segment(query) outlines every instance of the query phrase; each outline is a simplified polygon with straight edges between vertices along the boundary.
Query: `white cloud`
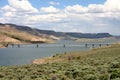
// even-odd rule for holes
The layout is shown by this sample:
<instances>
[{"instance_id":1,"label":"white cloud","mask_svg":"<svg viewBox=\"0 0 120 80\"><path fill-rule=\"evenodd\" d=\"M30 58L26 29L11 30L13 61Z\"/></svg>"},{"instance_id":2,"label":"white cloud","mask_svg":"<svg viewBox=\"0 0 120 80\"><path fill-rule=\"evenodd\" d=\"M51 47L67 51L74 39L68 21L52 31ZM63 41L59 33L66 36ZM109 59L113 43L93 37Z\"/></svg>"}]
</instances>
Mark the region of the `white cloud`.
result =
<instances>
[{"instance_id":1,"label":"white cloud","mask_svg":"<svg viewBox=\"0 0 120 80\"><path fill-rule=\"evenodd\" d=\"M89 33L107 32L114 34L120 34L119 30L120 28L120 4L119 6L120 0L105 0L107 1L103 4L89 4L88 6L84 6L77 4L71 6L67 6L63 9L59 9L52 6L46 7L41 7L40 10L38 10L32 6L28 0L21 0L23 1L15 0L7 0L9 1L9 5L7 5L1 8L0 11L0 19L1 22L7 23L9 22L22 25L26 25L42 29L53 29L57 31L67 31L71 32L73 31ZM37 10L37 14L36 12ZM31 12L33 13L30 13Z\"/></svg>"},{"instance_id":2,"label":"white cloud","mask_svg":"<svg viewBox=\"0 0 120 80\"><path fill-rule=\"evenodd\" d=\"M8 5L5 6L1 8L3 9L1 10L6 11L12 11L10 12L15 11L16 11L16 9L12 7L11 7Z\"/></svg>"},{"instance_id":3,"label":"white cloud","mask_svg":"<svg viewBox=\"0 0 120 80\"><path fill-rule=\"evenodd\" d=\"M75 13L84 13L88 11L87 8L77 4L78 5L69 6L68 5L65 9L66 12Z\"/></svg>"},{"instance_id":4,"label":"white cloud","mask_svg":"<svg viewBox=\"0 0 120 80\"><path fill-rule=\"evenodd\" d=\"M4 16L9 17L13 15L13 13L12 12L8 12L4 14Z\"/></svg>"},{"instance_id":5,"label":"white cloud","mask_svg":"<svg viewBox=\"0 0 120 80\"><path fill-rule=\"evenodd\" d=\"M8 2L9 4L5 6L4 6L0 9L1 13L1 19L0 17L1 21L2 22L6 23L10 23L23 24L24 25L26 20L28 17L29 16L34 14L37 14L38 12L38 10L32 6L28 0L20 0L22 1L18 0L8 0ZM29 15L27 16L25 15Z\"/></svg>"},{"instance_id":6,"label":"white cloud","mask_svg":"<svg viewBox=\"0 0 120 80\"><path fill-rule=\"evenodd\" d=\"M104 5L105 7L105 9L114 11L119 10L120 12L120 0L107 0Z\"/></svg>"},{"instance_id":7,"label":"white cloud","mask_svg":"<svg viewBox=\"0 0 120 80\"><path fill-rule=\"evenodd\" d=\"M88 12L99 13L103 12L104 10L104 6L102 5L90 4L89 6L88 4L87 10L88 8Z\"/></svg>"},{"instance_id":8,"label":"white cloud","mask_svg":"<svg viewBox=\"0 0 120 80\"><path fill-rule=\"evenodd\" d=\"M53 22L59 22L66 18L68 16L64 14L46 14L48 15L43 14L45 15L41 15L31 16L28 18L28 21L38 22L36 21L40 22L44 22L46 23Z\"/></svg>"},{"instance_id":9,"label":"white cloud","mask_svg":"<svg viewBox=\"0 0 120 80\"><path fill-rule=\"evenodd\" d=\"M5 17L10 17L15 16L15 14L17 10L16 9L11 7L8 5L7 5L3 7L2 6L1 10L5 19Z\"/></svg>"},{"instance_id":10,"label":"white cloud","mask_svg":"<svg viewBox=\"0 0 120 80\"><path fill-rule=\"evenodd\" d=\"M56 13L60 11L60 10L52 6L48 6L50 7L43 7L40 9L42 12L51 13Z\"/></svg>"},{"instance_id":11,"label":"white cloud","mask_svg":"<svg viewBox=\"0 0 120 80\"><path fill-rule=\"evenodd\" d=\"M9 5L14 8L18 10L19 12L19 10L22 11L37 12L37 9L33 7L32 6L28 0L8 0Z\"/></svg>"},{"instance_id":12,"label":"white cloud","mask_svg":"<svg viewBox=\"0 0 120 80\"><path fill-rule=\"evenodd\" d=\"M58 2L50 1L49 4L52 5L60 5L60 3Z\"/></svg>"}]
</instances>

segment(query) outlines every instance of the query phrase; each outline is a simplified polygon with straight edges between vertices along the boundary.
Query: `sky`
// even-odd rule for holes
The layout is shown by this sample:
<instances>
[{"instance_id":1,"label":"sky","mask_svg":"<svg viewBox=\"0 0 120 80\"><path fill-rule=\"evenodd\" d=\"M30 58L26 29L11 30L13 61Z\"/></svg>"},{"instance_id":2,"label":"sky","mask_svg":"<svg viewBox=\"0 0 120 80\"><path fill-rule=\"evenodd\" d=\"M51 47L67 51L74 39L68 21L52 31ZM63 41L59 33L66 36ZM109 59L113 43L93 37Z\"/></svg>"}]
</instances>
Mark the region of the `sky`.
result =
<instances>
[{"instance_id":1,"label":"sky","mask_svg":"<svg viewBox=\"0 0 120 80\"><path fill-rule=\"evenodd\" d=\"M10 23L20 25L28 26L33 28L37 28L47 30L53 30L59 32L71 32L90 33L107 33L105 32L115 35L120 35L120 4L119 6L120 0L0 0L0 23Z\"/></svg>"}]
</instances>

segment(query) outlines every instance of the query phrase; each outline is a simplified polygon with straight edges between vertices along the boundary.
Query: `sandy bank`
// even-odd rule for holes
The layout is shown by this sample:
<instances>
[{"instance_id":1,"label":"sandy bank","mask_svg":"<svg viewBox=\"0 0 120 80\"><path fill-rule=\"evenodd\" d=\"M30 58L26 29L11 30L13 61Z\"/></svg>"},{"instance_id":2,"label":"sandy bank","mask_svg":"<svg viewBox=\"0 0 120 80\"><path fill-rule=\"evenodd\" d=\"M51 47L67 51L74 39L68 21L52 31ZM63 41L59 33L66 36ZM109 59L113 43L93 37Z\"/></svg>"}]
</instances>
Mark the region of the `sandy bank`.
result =
<instances>
[{"instance_id":1,"label":"sandy bank","mask_svg":"<svg viewBox=\"0 0 120 80\"><path fill-rule=\"evenodd\" d=\"M0 48L4 48L6 47L0 44Z\"/></svg>"},{"instance_id":2,"label":"sandy bank","mask_svg":"<svg viewBox=\"0 0 120 80\"><path fill-rule=\"evenodd\" d=\"M33 60L33 62L31 63L36 64L44 64L45 63L45 59L43 58L41 59L37 59Z\"/></svg>"},{"instance_id":3,"label":"sandy bank","mask_svg":"<svg viewBox=\"0 0 120 80\"><path fill-rule=\"evenodd\" d=\"M51 56L51 57L42 58L33 60L32 63L35 64L42 64L51 63L64 61L64 59L62 58L55 57Z\"/></svg>"}]
</instances>

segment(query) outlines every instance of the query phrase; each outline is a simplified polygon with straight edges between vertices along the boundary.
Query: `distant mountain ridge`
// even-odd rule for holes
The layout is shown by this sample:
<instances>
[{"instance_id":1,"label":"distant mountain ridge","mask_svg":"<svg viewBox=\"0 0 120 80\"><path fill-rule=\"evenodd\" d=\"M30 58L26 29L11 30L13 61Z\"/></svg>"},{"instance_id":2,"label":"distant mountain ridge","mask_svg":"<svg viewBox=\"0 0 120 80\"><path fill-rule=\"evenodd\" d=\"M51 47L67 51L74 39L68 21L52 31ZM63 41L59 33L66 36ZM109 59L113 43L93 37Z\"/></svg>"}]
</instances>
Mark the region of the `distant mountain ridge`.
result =
<instances>
[{"instance_id":1,"label":"distant mountain ridge","mask_svg":"<svg viewBox=\"0 0 120 80\"><path fill-rule=\"evenodd\" d=\"M26 32L32 35L39 36L43 36L44 35L45 36L46 34L47 37L53 35L51 36L59 37L57 38L61 37L65 37L66 38L67 37L68 38L72 37L77 38L92 38L90 39L102 38L113 37L111 34L107 33L91 33L93 34L89 33L84 33L70 32L56 32L52 30L42 30L34 28L33 28L26 26L22 26L14 24L7 24L9 23L4 24L0 23L0 26L3 26L8 25L8 26L16 28L18 30Z\"/></svg>"},{"instance_id":2,"label":"distant mountain ridge","mask_svg":"<svg viewBox=\"0 0 120 80\"><path fill-rule=\"evenodd\" d=\"M111 37L113 36L108 33L93 33L95 34L87 33L67 33L65 34L76 38L88 38L92 39L101 38Z\"/></svg>"}]
</instances>

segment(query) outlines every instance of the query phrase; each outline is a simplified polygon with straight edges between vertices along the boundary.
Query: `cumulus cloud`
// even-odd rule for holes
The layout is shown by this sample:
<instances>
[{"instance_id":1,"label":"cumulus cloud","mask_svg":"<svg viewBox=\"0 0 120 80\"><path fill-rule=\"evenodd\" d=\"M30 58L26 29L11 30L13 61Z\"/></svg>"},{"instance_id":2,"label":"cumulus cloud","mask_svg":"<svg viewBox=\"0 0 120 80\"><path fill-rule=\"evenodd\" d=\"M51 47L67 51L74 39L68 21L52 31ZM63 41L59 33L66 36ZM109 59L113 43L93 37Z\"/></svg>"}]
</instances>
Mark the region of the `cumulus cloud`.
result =
<instances>
[{"instance_id":1,"label":"cumulus cloud","mask_svg":"<svg viewBox=\"0 0 120 80\"><path fill-rule=\"evenodd\" d=\"M38 12L38 10L32 6L28 0L8 0L8 5L6 5L1 8L0 9L1 13L1 17L0 20L5 23L10 23L23 24L24 25L26 20L28 17L29 16L35 14L39 13Z\"/></svg>"},{"instance_id":2,"label":"cumulus cloud","mask_svg":"<svg viewBox=\"0 0 120 80\"><path fill-rule=\"evenodd\" d=\"M50 14L44 15L46 14L42 15L38 15L29 17L28 20L32 21L36 21L34 22L39 21L45 22L43 21L48 22L59 22L67 17L65 14Z\"/></svg>"},{"instance_id":3,"label":"cumulus cloud","mask_svg":"<svg viewBox=\"0 0 120 80\"><path fill-rule=\"evenodd\" d=\"M91 12L96 13L100 13L104 12L104 6L102 5L90 4L87 8L89 13L93 13Z\"/></svg>"},{"instance_id":4,"label":"cumulus cloud","mask_svg":"<svg viewBox=\"0 0 120 80\"><path fill-rule=\"evenodd\" d=\"M8 23L8 22L25 25L42 29L52 29L58 31L80 32L91 33L108 32L114 34L120 34L119 30L120 28L120 4L119 6L120 0L105 0L107 1L103 4L90 4L87 6L83 6L79 4L72 5L67 6L63 9L55 8L54 6L42 7L38 10L32 6L28 0L8 0L9 4L5 6L0 9L0 21ZM53 5L52 3L51 5Z\"/></svg>"},{"instance_id":5,"label":"cumulus cloud","mask_svg":"<svg viewBox=\"0 0 120 80\"><path fill-rule=\"evenodd\" d=\"M1 10L6 11L12 11L10 12L15 11L16 11L16 9L12 7L11 7L8 5L5 6L1 8L3 9Z\"/></svg>"},{"instance_id":6,"label":"cumulus cloud","mask_svg":"<svg viewBox=\"0 0 120 80\"><path fill-rule=\"evenodd\" d=\"M28 0L8 0L9 5L14 8L20 11L25 11L34 12L38 12L36 11L38 10L33 7L32 6Z\"/></svg>"},{"instance_id":7,"label":"cumulus cloud","mask_svg":"<svg viewBox=\"0 0 120 80\"><path fill-rule=\"evenodd\" d=\"M51 13L56 13L60 11L60 10L52 6L48 6L50 7L43 7L40 9L42 12Z\"/></svg>"},{"instance_id":8,"label":"cumulus cloud","mask_svg":"<svg viewBox=\"0 0 120 80\"><path fill-rule=\"evenodd\" d=\"M120 0L107 0L104 5L106 10L110 10L114 11L119 10L120 12L120 6L119 2L120 4Z\"/></svg>"},{"instance_id":9,"label":"cumulus cloud","mask_svg":"<svg viewBox=\"0 0 120 80\"><path fill-rule=\"evenodd\" d=\"M75 13L84 13L88 11L87 8L77 4L78 5L69 6L68 5L65 9L66 12Z\"/></svg>"},{"instance_id":10,"label":"cumulus cloud","mask_svg":"<svg viewBox=\"0 0 120 80\"><path fill-rule=\"evenodd\" d=\"M60 5L60 3L58 2L50 1L49 4L52 5Z\"/></svg>"},{"instance_id":11,"label":"cumulus cloud","mask_svg":"<svg viewBox=\"0 0 120 80\"><path fill-rule=\"evenodd\" d=\"M119 6L120 0L107 0L105 3L100 5L101 4L91 4L85 7L80 5L67 6L65 9L65 11L68 15L71 20L71 21L73 24L71 25L70 23L70 26L73 26L78 28L78 33L79 31L79 30L83 32L108 32L116 34L118 34L116 33L120 34L117 29L120 29L120 17L119 19L120 15L120 4ZM75 24L74 26L73 23L74 24Z\"/></svg>"}]
</instances>

